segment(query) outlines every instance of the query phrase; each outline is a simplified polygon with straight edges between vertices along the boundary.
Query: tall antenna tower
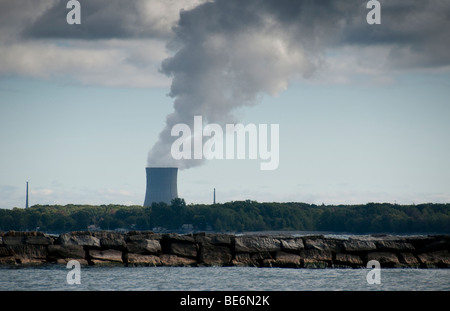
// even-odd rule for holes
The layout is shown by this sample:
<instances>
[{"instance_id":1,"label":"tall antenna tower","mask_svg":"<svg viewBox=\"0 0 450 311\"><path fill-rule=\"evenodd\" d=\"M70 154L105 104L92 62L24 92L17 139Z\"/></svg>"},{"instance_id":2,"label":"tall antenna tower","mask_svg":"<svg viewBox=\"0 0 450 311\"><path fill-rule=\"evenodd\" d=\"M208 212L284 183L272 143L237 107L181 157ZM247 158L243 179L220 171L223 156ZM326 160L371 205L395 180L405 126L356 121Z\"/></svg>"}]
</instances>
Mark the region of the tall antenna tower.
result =
<instances>
[{"instance_id":1,"label":"tall antenna tower","mask_svg":"<svg viewBox=\"0 0 450 311\"><path fill-rule=\"evenodd\" d=\"M214 187L214 193L213 204L216 204L216 190Z\"/></svg>"}]
</instances>

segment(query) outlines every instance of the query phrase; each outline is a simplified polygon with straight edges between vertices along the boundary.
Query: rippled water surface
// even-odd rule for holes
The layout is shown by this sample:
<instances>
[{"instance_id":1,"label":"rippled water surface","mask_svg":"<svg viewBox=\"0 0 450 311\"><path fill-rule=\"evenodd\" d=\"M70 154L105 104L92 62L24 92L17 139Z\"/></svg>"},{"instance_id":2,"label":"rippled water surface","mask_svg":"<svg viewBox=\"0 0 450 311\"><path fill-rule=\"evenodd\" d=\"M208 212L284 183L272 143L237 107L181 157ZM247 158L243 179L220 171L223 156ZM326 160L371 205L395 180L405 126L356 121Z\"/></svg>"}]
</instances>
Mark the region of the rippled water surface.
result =
<instances>
[{"instance_id":1,"label":"rippled water surface","mask_svg":"<svg viewBox=\"0 0 450 311\"><path fill-rule=\"evenodd\" d=\"M53 265L39 267L28 267L24 268L6 267L0 268L0 290L132 290L243 290L275 290L279 291L292 290L384 290L392 291L399 290L405 291L418 290L450 290L450 269L384 269L380 270L381 284L368 284L366 278L369 269L293 269L271 268L235 267L86 267L81 267L81 284L69 285L66 280L69 270L65 266Z\"/></svg>"}]
</instances>

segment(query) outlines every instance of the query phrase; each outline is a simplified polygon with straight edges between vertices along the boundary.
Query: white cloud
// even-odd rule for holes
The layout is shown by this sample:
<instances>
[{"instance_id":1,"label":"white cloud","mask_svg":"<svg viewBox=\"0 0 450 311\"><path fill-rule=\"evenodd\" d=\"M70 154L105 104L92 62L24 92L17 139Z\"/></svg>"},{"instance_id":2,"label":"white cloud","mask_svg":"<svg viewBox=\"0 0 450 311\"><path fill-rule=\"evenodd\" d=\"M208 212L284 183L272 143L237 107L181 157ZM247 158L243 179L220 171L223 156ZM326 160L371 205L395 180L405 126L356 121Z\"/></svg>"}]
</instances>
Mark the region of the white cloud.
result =
<instances>
[{"instance_id":1,"label":"white cloud","mask_svg":"<svg viewBox=\"0 0 450 311\"><path fill-rule=\"evenodd\" d=\"M413 18L397 9L406 6L400 1L386 4L382 26L375 32L350 18L344 23L340 14L347 9L348 3L326 4L330 10L315 8L310 13L315 13L314 23L310 25L308 10L298 10L306 5L302 2L283 4L275 8L270 1L263 1L252 9L252 2L215 1L216 10L199 9L188 23L199 23L193 30L203 33L214 31L217 27L236 28L237 36L224 30L228 35L224 47L227 51L237 51L234 55L241 58L235 61L243 67L241 71L250 81L261 82L264 77L278 76L286 74L287 78L269 84L277 79L267 79L266 91L272 94L287 87L287 81L296 72L309 76L320 63L322 69L316 73L314 81L338 84L348 84L357 81L362 77L370 83L391 83L392 68L420 67L441 68L448 63L445 32L448 27L446 16L449 6L444 0L432 5L427 2L413 1L409 4L414 14ZM190 10L209 0L131 0L124 6L120 0L101 0L83 4L84 28L67 28L64 16L65 4L55 0L18 0L12 1L0 0L0 52L2 59L0 66L0 75L14 75L48 79L64 77L86 84L119 87L168 87L170 80L158 72L161 61L168 57L164 44L173 36L172 29L178 21L182 10ZM254 37L246 35L245 28L258 15L262 23ZM340 30L345 31L344 39L346 46L333 41L333 37L339 37ZM322 57L320 53L330 47L339 55ZM254 68L254 58L265 60L264 65ZM231 14L248 14L247 19L239 20ZM310 50L310 55L304 55L297 43ZM289 19L290 14L299 15L294 20ZM290 11L282 9L287 5L291 6ZM214 40L210 38L206 44L213 44ZM360 11L347 12L352 16ZM201 14L220 14L216 17ZM443 27L440 34L438 27L439 23ZM279 33L271 32L279 28Z\"/></svg>"},{"instance_id":2,"label":"white cloud","mask_svg":"<svg viewBox=\"0 0 450 311\"><path fill-rule=\"evenodd\" d=\"M10 45L0 45L0 52L2 59L0 66L0 75L16 75L49 79L62 76L71 78L84 84L120 87L164 87L169 85L169 79L158 71L159 63L167 56L163 42L156 40L104 40L95 43L87 41L61 42L33 41L16 42Z\"/></svg>"},{"instance_id":3,"label":"white cloud","mask_svg":"<svg viewBox=\"0 0 450 311\"><path fill-rule=\"evenodd\" d=\"M110 19L116 15L124 19L127 23L123 25L127 32L139 34L148 30L153 36L145 36L137 37L129 36L119 39L114 39L114 34L109 38L86 39L67 36L60 39L53 39L42 36L37 39L27 36L23 36L25 29L33 29L34 23L45 15L50 10L54 10L58 2L53 0L41 1L33 1L23 0L11 2L1 0L0 5L0 54L2 58L0 65L0 76L18 76L49 79L56 79L63 77L85 84L115 87L166 87L170 85L169 78L159 72L160 62L168 56L165 46L173 26L179 18L180 9L189 9L205 1L201 0L168 1L162 0L145 1L137 0L125 7L132 12L134 6L138 9L132 14L120 14L116 11ZM57 25L56 20L45 21ZM94 7L98 8L99 4Z\"/></svg>"}]
</instances>

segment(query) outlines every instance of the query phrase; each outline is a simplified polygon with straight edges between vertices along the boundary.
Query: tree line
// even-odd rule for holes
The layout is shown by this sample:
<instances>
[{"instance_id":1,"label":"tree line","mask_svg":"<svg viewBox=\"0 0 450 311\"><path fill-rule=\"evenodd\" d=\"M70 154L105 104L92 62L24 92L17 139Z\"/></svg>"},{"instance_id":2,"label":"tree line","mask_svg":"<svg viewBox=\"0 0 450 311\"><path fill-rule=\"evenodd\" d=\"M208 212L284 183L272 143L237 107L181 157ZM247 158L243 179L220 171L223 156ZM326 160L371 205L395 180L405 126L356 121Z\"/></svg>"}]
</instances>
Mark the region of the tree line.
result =
<instances>
[{"instance_id":1,"label":"tree line","mask_svg":"<svg viewBox=\"0 0 450 311\"><path fill-rule=\"evenodd\" d=\"M370 203L362 205L318 205L302 203L262 203L254 201L235 201L218 204L186 204L184 199L173 199L171 204L154 203L149 207L138 206L106 205L95 206L89 205L37 205L27 208L0 209L0 231L17 230L35 230L55 233L82 230L115 230L119 229L132 230L167 230L176 231L183 227L195 231L240 232L247 231L282 230L347 232L352 233L450 233L450 204L439 204L401 205L385 203Z\"/></svg>"}]
</instances>

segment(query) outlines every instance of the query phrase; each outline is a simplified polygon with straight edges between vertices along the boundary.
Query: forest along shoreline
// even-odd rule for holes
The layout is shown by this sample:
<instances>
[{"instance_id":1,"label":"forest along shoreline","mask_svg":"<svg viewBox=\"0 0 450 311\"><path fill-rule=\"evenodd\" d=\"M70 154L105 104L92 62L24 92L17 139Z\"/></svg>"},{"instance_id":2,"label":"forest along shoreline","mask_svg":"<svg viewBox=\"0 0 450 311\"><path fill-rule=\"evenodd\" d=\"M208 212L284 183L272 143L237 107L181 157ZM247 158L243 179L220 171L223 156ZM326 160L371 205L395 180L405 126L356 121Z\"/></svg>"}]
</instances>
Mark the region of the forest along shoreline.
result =
<instances>
[{"instance_id":1,"label":"forest along shoreline","mask_svg":"<svg viewBox=\"0 0 450 311\"><path fill-rule=\"evenodd\" d=\"M294 236L289 234L273 235L239 235L200 232L193 234L159 233L148 231L132 231L125 233L106 231L77 231L65 233L55 236L36 231L28 232L9 231L0 233L0 265L23 266L49 264L65 264L71 260L77 260L83 265L163 266L239 266L301 268L364 268L370 260L377 260L383 268L450 268L450 235L429 235L407 236L385 235L367 235L344 238L319 235Z\"/></svg>"},{"instance_id":2,"label":"forest along shoreline","mask_svg":"<svg viewBox=\"0 0 450 311\"><path fill-rule=\"evenodd\" d=\"M107 205L36 205L26 208L0 209L0 231L28 231L55 232L59 233L86 230L92 231L99 230L148 230L162 232L178 232L186 226L190 233L194 231L219 232L268 231L306 231L368 233L385 233L406 234L423 233L450 234L450 203L444 204L429 203L414 205L403 205L384 203L369 203L362 205L319 205L295 202L286 203L246 201L236 201L213 204L187 204L182 198L175 198L170 204L162 203L154 203L148 207L139 206Z\"/></svg>"}]
</instances>

